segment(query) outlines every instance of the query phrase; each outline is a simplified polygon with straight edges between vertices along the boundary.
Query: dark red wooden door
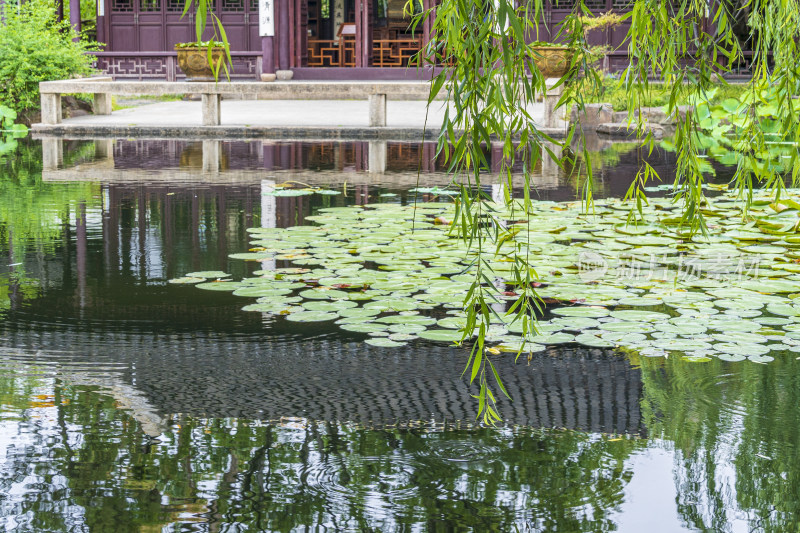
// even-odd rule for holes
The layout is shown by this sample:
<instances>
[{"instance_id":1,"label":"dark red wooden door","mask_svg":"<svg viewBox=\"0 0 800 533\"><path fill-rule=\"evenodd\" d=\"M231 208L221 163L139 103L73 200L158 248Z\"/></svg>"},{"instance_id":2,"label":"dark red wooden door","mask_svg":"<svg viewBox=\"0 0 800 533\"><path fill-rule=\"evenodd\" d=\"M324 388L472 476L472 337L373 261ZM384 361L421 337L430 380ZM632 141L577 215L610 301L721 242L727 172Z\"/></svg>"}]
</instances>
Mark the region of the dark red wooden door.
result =
<instances>
[{"instance_id":1,"label":"dark red wooden door","mask_svg":"<svg viewBox=\"0 0 800 533\"><path fill-rule=\"evenodd\" d=\"M184 6L184 0L165 0L166 2L164 17L165 21L165 50L170 50L174 49L175 44L194 41L195 39L194 17L192 11L188 12L185 17L181 17Z\"/></svg>"},{"instance_id":2,"label":"dark red wooden door","mask_svg":"<svg viewBox=\"0 0 800 533\"><path fill-rule=\"evenodd\" d=\"M111 0L109 19L109 33L108 37L107 50L112 51L138 51L138 41L136 23L138 16L138 7L135 3L139 0Z\"/></svg>"},{"instance_id":3,"label":"dark red wooden door","mask_svg":"<svg viewBox=\"0 0 800 533\"><path fill-rule=\"evenodd\" d=\"M171 51L176 43L196 41L195 19L193 11L182 17L184 0L110 0L109 20L108 51L128 51L132 52ZM232 51L259 51L261 47L260 38L258 34L258 0L215 0L214 11L223 22ZM212 38L211 25L208 24L202 39Z\"/></svg>"},{"instance_id":4,"label":"dark red wooden door","mask_svg":"<svg viewBox=\"0 0 800 533\"><path fill-rule=\"evenodd\" d=\"M141 51L163 51L165 48L165 34L164 30L163 3L168 0L138 0L139 4L138 23L138 49Z\"/></svg>"},{"instance_id":5,"label":"dark red wooden door","mask_svg":"<svg viewBox=\"0 0 800 533\"><path fill-rule=\"evenodd\" d=\"M218 8L218 15L224 26L230 45L231 50L250 50L249 45L249 0L218 0L217 4Z\"/></svg>"}]
</instances>

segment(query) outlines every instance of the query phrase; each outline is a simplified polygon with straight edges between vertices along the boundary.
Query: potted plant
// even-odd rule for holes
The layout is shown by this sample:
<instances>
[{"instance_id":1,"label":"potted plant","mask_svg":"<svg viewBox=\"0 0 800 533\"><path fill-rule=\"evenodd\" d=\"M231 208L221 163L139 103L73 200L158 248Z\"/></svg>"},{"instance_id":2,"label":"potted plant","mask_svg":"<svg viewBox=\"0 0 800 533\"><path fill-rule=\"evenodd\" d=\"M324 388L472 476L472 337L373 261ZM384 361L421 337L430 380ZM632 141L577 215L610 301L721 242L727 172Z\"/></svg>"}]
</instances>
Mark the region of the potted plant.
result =
<instances>
[{"instance_id":1,"label":"potted plant","mask_svg":"<svg viewBox=\"0 0 800 533\"><path fill-rule=\"evenodd\" d=\"M590 32L602 32L615 27L623 21L625 16L610 11L596 16L590 14L579 16L571 16L565 21L564 26L556 37L566 39L567 43L555 43L543 41L535 41L529 44L534 56L536 66L546 78L560 78L568 72L576 54L581 54L579 63L595 64L606 57L611 48L605 45L595 46L588 46Z\"/></svg>"},{"instance_id":2,"label":"potted plant","mask_svg":"<svg viewBox=\"0 0 800 533\"><path fill-rule=\"evenodd\" d=\"M230 68L231 60L229 43L220 19L212 12L213 0L186 0L182 16L183 18L196 3L195 18L196 41L176 44L174 48L177 54L178 65L186 76L187 81L218 81L220 72L224 70L226 78L230 80ZM211 22L212 38L204 41L203 36L210 18Z\"/></svg>"},{"instance_id":3,"label":"potted plant","mask_svg":"<svg viewBox=\"0 0 800 533\"><path fill-rule=\"evenodd\" d=\"M570 47L560 44L541 41L533 41L529 46L534 55L534 61L536 66L545 78L561 78L569 70L573 55L573 51Z\"/></svg>"}]
</instances>

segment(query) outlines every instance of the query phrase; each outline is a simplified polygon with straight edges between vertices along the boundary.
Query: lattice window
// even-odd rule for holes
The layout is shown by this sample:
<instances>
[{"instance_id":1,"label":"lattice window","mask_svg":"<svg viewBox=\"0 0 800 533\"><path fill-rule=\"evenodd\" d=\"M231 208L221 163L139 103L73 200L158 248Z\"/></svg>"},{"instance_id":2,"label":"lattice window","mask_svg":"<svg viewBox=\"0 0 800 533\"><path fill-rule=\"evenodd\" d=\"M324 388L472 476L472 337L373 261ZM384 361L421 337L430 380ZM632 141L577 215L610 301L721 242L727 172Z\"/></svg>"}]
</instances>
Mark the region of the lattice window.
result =
<instances>
[{"instance_id":1,"label":"lattice window","mask_svg":"<svg viewBox=\"0 0 800 533\"><path fill-rule=\"evenodd\" d=\"M134 12L134 7L133 0L112 0L112 4L111 9L112 12Z\"/></svg>"},{"instance_id":2,"label":"lattice window","mask_svg":"<svg viewBox=\"0 0 800 533\"><path fill-rule=\"evenodd\" d=\"M221 5L221 11L229 13L232 12L245 12L245 0L222 0Z\"/></svg>"},{"instance_id":3,"label":"lattice window","mask_svg":"<svg viewBox=\"0 0 800 533\"><path fill-rule=\"evenodd\" d=\"M551 8L557 10L572 10L576 3L576 0L550 0Z\"/></svg>"},{"instance_id":4,"label":"lattice window","mask_svg":"<svg viewBox=\"0 0 800 533\"><path fill-rule=\"evenodd\" d=\"M182 13L185 6L184 0L166 0L166 8L167 12L174 13ZM187 16L189 15L187 12Z\"/></svg>"},{"instance_id":5,"label":"lattice window","mask_svg":"<svg viewBox=\"0 0 800 533\"><path fill-rule=\"evenodd\" d=\"M613 0L612 8L617 11L627 11L631 9L634 0Z\"/></svg>"},{"instance_id":6,"label":"lattice window","mask_svg":"<svg viewBox=\"0 0 800 533\"><path fill-rule=\"evenodd\" d=\"M161 10L161 5L160 7L161 0L140 0L140 12L157 12Z\"/></svg>"},{"instance_id":7,"label":"lattice window","mask_svg":"<svg viewBox=\"0 0 800 533\"><path fill-rule=\"evenodd\" d=\"M607 4L606 0L585 0L585 4L587 8L591 10L594 14L598 14L605 11Z\"/></svg>"},{"instance_id":8,"label":"lattice window","mask_svg":"<svg viewBox=\"0 0 800 533\"><path fill-rule=\"evenodd\" d=\"M258 0L250 0L250 11L251 13L258 12L259 9Z\"/></svg>"}]
</instances>

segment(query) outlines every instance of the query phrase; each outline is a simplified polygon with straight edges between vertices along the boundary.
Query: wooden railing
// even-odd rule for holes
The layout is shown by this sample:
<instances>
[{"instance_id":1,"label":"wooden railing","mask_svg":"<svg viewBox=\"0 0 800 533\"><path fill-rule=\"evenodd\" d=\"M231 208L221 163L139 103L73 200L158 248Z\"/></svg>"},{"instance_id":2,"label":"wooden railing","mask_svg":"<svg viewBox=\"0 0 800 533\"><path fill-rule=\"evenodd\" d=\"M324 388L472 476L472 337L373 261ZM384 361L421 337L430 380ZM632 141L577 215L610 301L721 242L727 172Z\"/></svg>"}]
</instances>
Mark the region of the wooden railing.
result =
<instances>
[{"instance_id":1,"label":"wooden railing","mask_svg":"<svg viewBox=\"0 0 800 533\"><path fill-rule=\"evenodd\" d=\"M373 41L372 66L377 67L405 67L412 63L413 56L419 52L422 47L422 38L415 39L382 39Z\"/></svg>"},{"instance_id":2,"label":"wooden railing","mask_svg":"<svg viewBox=\"0 0 800 533\"><path fill-rule=\"evenodd\" d=\"M308 39L308 67L355 67L355 39L350 39L330 40Z\"/></svg>"},{"instance_id":3,"label":"wooden railing","mask_svg":"<svg viewBox=\"0 0 800 533\"><path fill-rule=\"evenodd\" d=\"M330 40L308 39L308 67L355 67L355 41L351 39ZM375 39L373 45L371 63L372 67L394 68L405 67L412 63L412 58L421 48L422 44L421 39Z\"/></svg>"}]
</instances>

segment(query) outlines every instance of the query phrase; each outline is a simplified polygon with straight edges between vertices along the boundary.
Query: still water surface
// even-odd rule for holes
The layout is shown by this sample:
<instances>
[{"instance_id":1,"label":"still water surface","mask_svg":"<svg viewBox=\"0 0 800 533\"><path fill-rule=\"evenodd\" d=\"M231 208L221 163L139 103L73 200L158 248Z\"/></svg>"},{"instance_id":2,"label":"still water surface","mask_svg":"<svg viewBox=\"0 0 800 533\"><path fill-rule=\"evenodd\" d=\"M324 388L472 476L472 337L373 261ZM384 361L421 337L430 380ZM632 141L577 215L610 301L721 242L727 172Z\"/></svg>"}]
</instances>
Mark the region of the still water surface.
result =
<instances>
[{"instance_id":1,"label":"still water surface","mask_svg":"<svg viewBox=\"0 0 800 533\"><path fill-rule=\"evenodd\" d=\"M412 201L420 165L419 186L444 187L448 179L430 146L357 143L234 143L210 146L180 141L65 142L57 166L38 142L26 143L0 166L0 528L18 531L449 531L796 531L800 525L800 368L793 358L762 365L749 362L696 364L572 346L552 347L528 361L507 356L498 364L514 401L501 404L504 426L484 429L475 424L475 404L461 375L466 351L420 340L400 352L366 345L363 336L323 324L305 325L240 310L248 301L231 295L166 284L167 280L195 270L226 270L237 278L265 265L228 260L228 254L247 250L247 227L297 225L324 206ZM636 159L619 145L597 155L599 195L623 195ZM556 200L573 198L580 180L546 164L535 176L539 197ZM288 180L327 185L345 193L339 196L263 197L262 189ZM669 173L668 153L653 162ZM420 200L439 201L435 194L418 195ZM386 162L369 156L381 150Z\"/></svg>"}]
</instances>

